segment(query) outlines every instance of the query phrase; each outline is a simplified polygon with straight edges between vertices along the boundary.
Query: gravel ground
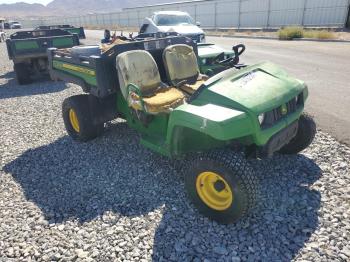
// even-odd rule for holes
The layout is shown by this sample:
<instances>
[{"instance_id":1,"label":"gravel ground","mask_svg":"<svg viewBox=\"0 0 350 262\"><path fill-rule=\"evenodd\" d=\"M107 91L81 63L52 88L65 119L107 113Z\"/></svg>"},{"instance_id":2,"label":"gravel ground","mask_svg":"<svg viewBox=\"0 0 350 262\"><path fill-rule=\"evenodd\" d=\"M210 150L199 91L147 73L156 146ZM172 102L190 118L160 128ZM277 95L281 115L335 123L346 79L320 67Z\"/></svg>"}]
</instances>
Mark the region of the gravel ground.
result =
<instances>
[{"instance_id":1,"label":"gravel ground","mask_svg":"<svg viewBox=\"0 0 350 262\"><path fill-rule=\"evenodd\" d=\"M298 156L276 156L265 163L263 169L261 162L254 163L261 176L262 189L256 211L247 218L235 224L227 226L219 225L199 215L189 202L184 191L183 178L171 168L171 163L139 145L137 133L128 129L123 120L109 123L103 136L91 142L83 144L74 142L66 135L61 117L61 103L67 97L81 92L77 86L48 82L37 83L27 86L17 86L13 80L12 65L7 59L5 44L0 45L0 215L0 261L123 261L292 261L350 261L350 177L350 149L320 131L311 147Z\"/></svg>"}]
</instances>

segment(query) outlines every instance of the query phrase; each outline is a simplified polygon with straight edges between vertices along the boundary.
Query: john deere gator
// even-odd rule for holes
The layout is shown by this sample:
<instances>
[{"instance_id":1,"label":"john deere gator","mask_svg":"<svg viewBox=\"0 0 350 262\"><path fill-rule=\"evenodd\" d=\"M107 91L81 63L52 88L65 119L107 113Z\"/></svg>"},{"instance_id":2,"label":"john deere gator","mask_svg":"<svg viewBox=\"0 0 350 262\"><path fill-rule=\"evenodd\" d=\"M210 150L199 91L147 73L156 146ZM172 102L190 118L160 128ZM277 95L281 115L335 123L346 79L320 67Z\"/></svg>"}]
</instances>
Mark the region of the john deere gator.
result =
<instances>
[{"instance_id":1,"label":"john deere gator","mask_svg":"<svg viewBox=\"0 0 350 262\"><path fill-rule=\"evenodd\" d=\"M231 223L245 215L253 208L259 188L259 177L246 158L253 157L263 159L271 156L276 152L284 154L296 154L309 146L315 136L315 123L303 113L308 96L308 89L305 83L288 75L284 70L272 63L262 63L241 68L230 68L210 77L201 74L198 64L198 46L186 37L168 37L121 43L103 51L97 47L81 49L75 48L62 50L49 48L49 64L51 77L80 85L85 94L68 97L62 104L62 115L67 132L75 141L86 142L102 135L105 123L119 117L125 119L130 127L139 132L141 144L155 152L179 162L185 181L185 185L190 198L201 213L221 223Z\"/></svg>"}]
</instances>

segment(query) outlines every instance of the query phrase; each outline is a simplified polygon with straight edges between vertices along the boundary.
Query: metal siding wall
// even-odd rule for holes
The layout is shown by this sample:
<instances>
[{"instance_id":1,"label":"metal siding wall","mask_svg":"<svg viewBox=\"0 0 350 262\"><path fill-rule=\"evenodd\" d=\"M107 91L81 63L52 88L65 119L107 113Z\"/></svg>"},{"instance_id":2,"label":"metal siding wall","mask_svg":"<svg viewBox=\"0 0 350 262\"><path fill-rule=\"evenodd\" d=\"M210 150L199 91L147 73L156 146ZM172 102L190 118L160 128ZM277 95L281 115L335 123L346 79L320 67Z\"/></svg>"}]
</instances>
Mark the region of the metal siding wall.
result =
<instances>
[{"instance_id":1,"label":"metal siding wall","mask_svg":"<svg viewBox=\"0 0 350 262\"><path fill-rule=\"evenodd\" d=\"M184 4L179 6L179 10L185 12L189 13L191 16L192 17L197 21L195 15L196 17L196 5L192 4Z\"/></svg>"},{"instance_id":2,"label":"metal siding wall","mask_svg":"<svg viewBox=\"0 0 350 262\"><path fill-rule=\"evenodd\" d=\"M240 26L243 27L267 27L268 23L269 0L242 0L241 7L241 17Z\"/></svg>"},{"instance_id":3,"label":"metal siding wall","mask_svg":"<svg viewBox=\"0 0 350 262\"><path fill-rule=\"evenodd\" d=\"M65 18L58 18L43 20L32 20L22 21L22 24L27 27L33 27L44 24L72 24L78 26L128 26L139 27L142 23L145 17L150 17L153 12L161 10L178 10L188 12L195 20L200 22L204 28L258 28L277 27L289 25L322 26L344 26L348 13L349 0L205 0L201 1L192 1L181 3L168 4L128 9L125 9L121 12L102 14L93 14L75 17Z\"/></svg>"},{"instance_id":4,"label":"metal siding wall","mask_svg":"<svg viewBox=\"0 0 350 262\"><path fill-rule=\"evenodd\" d=\"M270 11L269 26L272 27L276 27L288 25L300 25L302 24L305 1L307 0L293 0L295 1L288 0L284 1L276 0L271 0L270 5Z\"/></svg>"},{"instance_id":5,"label":"metal siding wall","mask_svg":"<svg viewBox=\"0 0 350 262\"><path fill-rule=\"evenodd\" d=\"M197 8L197 20L201 22L201 25L202 27L211 28L215 27L215 15L213 15L215 8L215 2L207 2L196 6L198 7Z\"/></svg>"},{"instance_id":6,"label":"metal siding wall","mask_svg":"<svg viewBox=\"0 0 350 262\"><path fill-rule=\"evenodd\" d=\"M346 15L347 12L348 0L307 0L304 23L306 26L329 25L337 25L339 26L344 25Z\"/></svg>"},{"instance_id":7,"label":"metal siding wall","mask_svg":"<svg viewBox=\"0 0 350 262\"><path fill-rule=\"evenodd\" d=\"M216 17L217 21L217 27L221 28L238 27L239 25L239 21L240 5L239 1L235 0L237 1L217 1L217 13Z\"/></svg>"}]
</instances>

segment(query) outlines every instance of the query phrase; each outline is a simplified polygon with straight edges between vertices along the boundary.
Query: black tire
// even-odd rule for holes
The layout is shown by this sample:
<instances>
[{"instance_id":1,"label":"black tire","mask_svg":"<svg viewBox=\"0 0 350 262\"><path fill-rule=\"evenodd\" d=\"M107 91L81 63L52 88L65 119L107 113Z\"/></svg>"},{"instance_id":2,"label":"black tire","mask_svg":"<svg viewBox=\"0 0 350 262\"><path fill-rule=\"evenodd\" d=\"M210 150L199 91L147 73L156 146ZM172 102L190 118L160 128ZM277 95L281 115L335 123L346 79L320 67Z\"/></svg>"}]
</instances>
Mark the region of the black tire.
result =
<instances>
[{"instance_id":1,"label":"black tire","mask_svg":"<svg viewBox=\"0 0 350 262\"><path fill-rule=\"evenodd\" d=\"M297 154L299 153L308 147L313 141L315 137L316 133L316 124L311 116L309 116L305 114L304 114L300 117L299 121L299 125L297 133L295 137L286 145L282 148L279 152L283 154Z\"/></svg>"},{"instance_id":2,"label":"black tire","mask_svg":"<svg viewBox=\"0 0 350 262\"><path fill-rule=\"evenodd\" d=\"M68 133L74 140L82 142L86 142L92 140L97 137L103 132L104 124L94 124L89 104L89 95L77 95L68 98L64 100L62 107L62 114L65 126ZM70 112L72 109L75 113L78 122L79 130L76 130L73 126L70 116Z\"/></svg>"},{"instance_id":3,"label":"black tire","mask_svg":"<svg viewBox=\"0 0 350 262\"><path fill-rule=\"evenodd\" d=\"M18 63L14 65L14 70L16 74L16 79L19 85L24 85L32 83L32 81L30 75L30 70L28 65L24 63Z\"/></svg>"},{"instance_id":4,"label":"black tire","mask_svg":"<svg viewBox=\"0 0 350 262\"><path fill-rule=\"evenodd\" d=\"M228 224L236 221L247 214L255 205L258 192L258 180L252 168L242 154L227 150L220 151L214 151L195 157L188 162L187 172L185 172L185 186L190 198L198 210L205 216L222 224ZM197 181L203 172L212 172L220 175L225 181L233 195L231 202L226 203L230 205L221 210L218 210L207 205L201 198L197 188ZM224 185L224 191L226 189Z\"/></svg>"}]
</instances>

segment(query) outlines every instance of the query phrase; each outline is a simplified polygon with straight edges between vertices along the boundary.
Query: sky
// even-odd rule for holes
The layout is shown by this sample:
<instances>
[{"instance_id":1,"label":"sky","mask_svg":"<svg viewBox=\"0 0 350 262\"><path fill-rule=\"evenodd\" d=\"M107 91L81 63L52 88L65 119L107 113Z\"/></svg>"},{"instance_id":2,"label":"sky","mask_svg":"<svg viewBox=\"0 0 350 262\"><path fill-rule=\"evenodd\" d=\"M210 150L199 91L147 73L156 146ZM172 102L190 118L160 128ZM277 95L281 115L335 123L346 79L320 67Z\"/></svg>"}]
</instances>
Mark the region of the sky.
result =
<instances>
[{"instance_id":1,"label":"sky","mask_svg":"<svg viewBox=\"0 0 350 262\"><path fill-rule=\"evenodd\" d=\"M45 5L52 1L53 0L0 0L0 4L10 4L18 2L34 3L40 3Z\"/></svg>"}]
</instances>

